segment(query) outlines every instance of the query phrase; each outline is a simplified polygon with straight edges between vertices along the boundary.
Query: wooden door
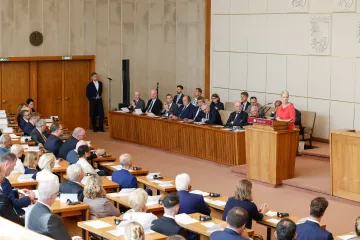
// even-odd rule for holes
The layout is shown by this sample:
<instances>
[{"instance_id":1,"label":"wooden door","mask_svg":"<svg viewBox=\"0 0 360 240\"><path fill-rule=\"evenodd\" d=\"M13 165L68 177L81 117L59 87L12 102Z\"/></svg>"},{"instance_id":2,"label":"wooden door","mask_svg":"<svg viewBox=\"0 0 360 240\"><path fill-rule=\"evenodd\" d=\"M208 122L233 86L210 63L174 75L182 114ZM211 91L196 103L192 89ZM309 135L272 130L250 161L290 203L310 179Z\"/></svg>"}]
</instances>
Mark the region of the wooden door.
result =
<instances>
[{"instance_id":1,"label":"wooden door","mask_svg":"<svg viewBox=\"0 0 360 240\"><path fill-rule=\"evenodd\" d=\"M79 60L77 61L64 61L64 98L63 105L64 113L63 118L65 125L70 129L74 129L75 127L79 127L88 128L89 122L89 106L88 101L86 97L86 87L89 81L90 77L90 60Z\"/></svg>"},{"instance_id":2,"label":"wooden door","mask_svg":"<svg viewBox=\"0 0 360 240\"><path fill-rule=\"evenodd\" d=\"M5 62L1 64L1 109L6 111L8 113L16 113L19 104L26 102L27 98L29 98L30 84L30 76L29 71L30 67L29 62Z\"/></svg>"},{"instance_id":3,"label":"wooden door","mask_svg":"<svg viewBox=\"0 0 360 240\"><path fill-rule=\"evenodd\" d=\"M59 116L60 120L63 120L62 111L62 102L63 98L62 93L62 71L63 61L38 61L37 64L37 107L36 111L41 112L42 117Z\"/></svg>"}]
</instances>

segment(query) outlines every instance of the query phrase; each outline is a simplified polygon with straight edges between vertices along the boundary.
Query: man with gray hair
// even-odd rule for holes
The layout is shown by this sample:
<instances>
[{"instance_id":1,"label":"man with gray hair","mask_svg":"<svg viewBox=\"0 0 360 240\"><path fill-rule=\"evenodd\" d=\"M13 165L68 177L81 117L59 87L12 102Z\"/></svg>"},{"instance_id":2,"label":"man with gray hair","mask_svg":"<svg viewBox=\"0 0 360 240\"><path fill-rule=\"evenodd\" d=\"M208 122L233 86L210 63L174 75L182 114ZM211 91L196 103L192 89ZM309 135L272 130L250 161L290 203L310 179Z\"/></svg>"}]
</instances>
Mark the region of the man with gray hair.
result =
<instances>
[{"instance_id":1,"label":"man with gray hair","mask_svg":"<svg viewBox=\"0 0 360 240\"><path fill-rule=\"evenodd\" d=\"M11 138L9 134L2 134L0 137L0 156L4 155L5 153L10 152L11 142Z\"/></svg>"},{"instance_id":2,"label":"man with gray hair","mask_svg":"<svg viewBox=\"0 0 360 240\"><path fill-rule=\"evenodd\" d=\"M36 127L31 131L30 135L32 139L36 144L37 145L42 147L44 146L47 139L48 134L46 132L46 123L44 119L38 119L36 123Z\"/></svg>"},{"instance_id":3,"label":"man with gray hair","mask_svg":"<svg viewBox=\"0 0 360 240\"><path fill-rule=\"evenodd\" d=\"M63 128L61 124L57 123L53 123L50 127L51 134L48 136L46 141L44 145L44 148L50 152L54 153L55 156L58 157L60 148L63 144L63 143L60 138L60 137L63 133Z\"/></svg>"},{"instance_id":4,"label":"man with gray hair","mask_svg":"<svg viewBox=\"0 0 360 240\"><path fill-rule=\"evenodd\" d=\"M77 143L81 140L85 140L86 136L86 132L85 129L78 127L76 128L75 128L72 134L64 143L61 147L59 151L59 157L65 159L66 159L67 154L72 150L75 149Z\"/></svg>"},{"instance_id":5,"label":"man with gray hair","mask_svg":"<svg viewBox=\"0 0 360 240\"><path fill-rule=\"evenodd\" d=\"M69 235L62 221L61 217L56 214L52 213L51 209L51 205L55 202L59 190L57 185L50 182L41 182L38 187L38 192L39 198L36 204L28 208L28 209L25 215L25 226L26 228L55 239L68 240L72 239Z\"/></svg>"},{"instance_id":6,"label":"man with gray hair","mask_svg":"<svg viewBox=\"0 0 360 240\"><path fill-rule=\"evenodd\" d=\"M73 164L68 167L66 171L68 179L68 181L66 182L62 182L60 185L60 193L73 194L77 194L78 198L78 200L82 202L84 198L83 191L83 187L81 186L81 182L84 176L84 172L82 170L81 166L78 164Z\"/></svg>"},{"instance_id":7,"label":"man with gray hair","mask_svg":"<svg viewBox=\"0 0 360 240\"><path fill-rule=\"evenodd\" d=\"M209 124L222 125L223 125L221 118L221 117L218 110L214 109L211 110L210 105L211 104L206 103L204 104L203 104L201 108L203 113L202 116L201 122Z\"/></svg>"},{"instance_id":8,"label":"man with gray hair","mask_svg":"<svg viewBox=\"0 0 360 240\"><path fill-rule=\"evenodd\" d=\"M77 163L78 159L78 154L77 149L81 146L83 146L88 145L86 141L82 140L81 140L79 141L78 141L74 149L70 151L69 152L66 157L66 162L67 160L70 164L74 164ZM99 156L103 155L105 152L105 150L103 149L98 149L94 152L91 152L91 156L86 159L92 161L93 159L98 157ZM90 164L93 165L93 164L94 163Z\"/></svg>"}]
</instances>

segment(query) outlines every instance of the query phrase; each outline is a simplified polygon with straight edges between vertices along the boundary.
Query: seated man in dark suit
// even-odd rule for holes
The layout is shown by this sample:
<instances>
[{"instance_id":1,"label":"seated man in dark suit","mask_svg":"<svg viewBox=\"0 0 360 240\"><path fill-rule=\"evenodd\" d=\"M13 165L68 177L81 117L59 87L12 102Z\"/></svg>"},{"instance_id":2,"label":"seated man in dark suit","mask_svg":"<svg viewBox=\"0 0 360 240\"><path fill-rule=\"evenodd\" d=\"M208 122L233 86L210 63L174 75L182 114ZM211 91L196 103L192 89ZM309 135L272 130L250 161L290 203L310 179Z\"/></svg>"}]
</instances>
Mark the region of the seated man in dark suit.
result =
<instances>
[{"instance_id":1,"label":"seated man in dark suit","mask_svg":"<svg viewBox=\"0 0 360 240\"><path fill-rule=\"evenodd\" d=\"M14 210L11 202L9 198L5 195L0 186L0 217L2 217L8 220L18 224L24 226L24 219L20 217L16 214ZM4 171L1 167L0 170L0 183L1 185L5 177Z\"/></svg>"},{"instance_id":2,"label":"seated man in dark suit","mask_svg":"<svg viewBox=\"0 0 360 240\"><path fill-rule=\"evenodd\" d=\"M44 146L47 139L48 133L47 135L46 128L46 124L45 120L41 119L38 119L36 123L36 127L32 130L30 134L31 138L36 144L36 145L40 146Z\"/></svg>"},{"instance_id":3,"label":"seated man in dark suit","mask_svg":"<svg viewBox=\"0 0 360 240\"><path fill-rule=\"evenodd\" d=\"M298 223L296 232L297 234L297 240L330 240L334 239L331 233L329 232L325 229L321 228L320 223L321 220L328 206L328 202L325 198L321 197L317 197L311 201L310 208L310 217L306 218L303 223Z\"/></svg>"},{"instance_id":4,"label":"seated man in dark suit","mask_svg":"<svg viewBox=\"0 0 360 240\"><path fill-rule=\"evenodd\" d=\"M275 239L286 240L292 240L296 239L296 224L291 220L287 218L284 218L278 223L276 227L276 231L274 233Z\"/></svg>"},{"instance_id":5,"label":"seated man in dark suit","mask_svg":"<svg viewBox=\"0 0 360 240\"><path fill-rule=\"evenodd\" d=\"M247 124L248 114L244 111L242 111L242 105L240 101L238 101L234 103L235 109L235 111L231 113L227 121L226 126L233 127L233 126L237 126L241 128L245 125Z\"/></svg>"},{"instance_id":6,"label":"seated man in dark suit","mask_svg":"<svg viewBox=\"0 0 360 240\"><path fill-rule=\"evenodd\" d=\"M195 106L191 104L191 99L189 96L185 95L183 98L183 105L180 106L180 107L175 114L170 115L170 118L175 120L178 119L193 119L196 111L196 107Z\"/></svg>"},{"instance_id":7,"label":"seated man in dark suit","mask_svg":"<svg viewBox=\"0 0 360 240\"><path fill-rule=\"evenodd\" d=\"M218 110L215 109L211 110L210 105L210 104L205 103L201 108L203 113L203 117L200 121L208 124L223 125L220 114L219 114Z\"/></svg>"},{"instance_id":8,"label":"seated man in dark suit","mask_svg":"<svg viewBox=\"0 0 360 240\"><path fill-rule=\"evenodd\" d=\"M21 198L19 198L19 194L17 190L13 190L13 188L10 182L7 178L4 178L1 184L1 188L3 193L7 196L11 203L11 204L18 215L24 215L25 213L23 209L21 208L27 207L30 205L35 198L35 194L27 189L23 189L24 193L25 192L30 196L25 196ZM0 157L0 167L6 170L3 173L6 177L10 175L12 170L16 164L17 158L15 154L11 153L5 153L4 155Z\"/></svg>"},{"instance_id":9,"label":"seated man in dark suit","mask_svg":"<svg viewBox=\"0 0 360 240\"><path fill-rule=\"evenodd\" d=\"M178 109L178 105L174 103L173 102L173 98L171 94L167 94L166 96L166 100L164 106L164 108L161 112L163 116L167 117L171 115L172 114L176 113Z\"/></svg>"},{"instance_id":10,"label":"seated man in dark suit","mask_svg":"<svg viewBox=\"0 0 360 240\"><path fill-rule=\"evenodd\" d=\"M187 234L186 230L178 225L175 220L175 216L178 212L180 206L180 202L179 197L175 194L170 194L164 199L163 203L164 209L164 216L159 219L154 220L151 225L151 230L162 234L167 236L178 235L183 236L186 240L187 238Z\"/></svg>"},{"instance_id":11,"label":"seated man in dark suit","mask_svg":"<svg viewBox=\"0 0 360 240\"><path fill-rule=\"evenodd\" d=\"M51 133L48 137L45 143L44 148L48 151L54 153L54 154L57 158L59 154L59 150L63 144L59 137L63 134L63 128L60 124L56 123L53 123L50 128Z\"/></svg>"},{"instance_id":12,"label":"seated man in dark suit","mask_svg":"<svg viewBox=\"0 0 360 240\"><path fill-rule=\"evenodd\" d=\"M150 96L151 98L147 103L146 110L145 108L146 112L155 114L156 115L160 114L160 113L162 109L163 108L162 103L157 97L157 91L154 89L153 88L150 92Z\"/></svg>"},{"instance_id":13,"label":"seated man in dark suit","mask_svg":"<svg viewBox=\"0 0 360 240\"><path fill-rule=\"evenodd\" d=\"M183 91L183 86L181 85L177 85L177 94L174 96L173 101L174 104L183 104L183 101L182 100L184 96Z\"/></svg>"},{"instance_id":14,"label":"seated man in dark suit","mask_svg":"<svg viewBox=\"0 0 360 240\"><path fill-rule=\"evenodd\" d=\"M66 159L67 155L71 150L75 149L77 142L81 140L85 140L86 136L86 134L85 129L78 127L76 128L75 128L71 136L64 142L59 150L59 157L63 159Z\"/></svg>"},{"instance_id":15,"label":"seated man in dark suit","mask_svg":"<svg viewBox=\"0 0 360 240\"><path fill-rule=\"evenodd\" d=\"M19 121L18 123L20 128L24 131L25 127L28 122L30 118L30 111L29 109L25 109L21 111Z\"/></svg>"},{"instance_id":16,"label":"seated man in dark suit","mask_svg":"<svg viewBox=\"0 0 360 240\"><path fill-rule=\"evenodd\" d=\"M142 111L145 110L145 104L144 100L141 99L141 95L140 92L136 92L135 91L133 100L130 106L130 108L135 109L141 109Z\"/></svg>"},{"instance_id":17,"label":"seated man in dark suit","mask_svg":"<svg viewBox=\"0 0 360 240\"><path fill-rule=\"evenodd\" d=\"M84 176L84 174L80 165L76 164L73 164L68 167L66 171L68 179L67 183L66 181L61 183L59 188L60 188L59 192L61 193L70 194L77 194L78 198L78 200L82 202L84 198L83 191L83 187L81 186L81 182Z\"/></svg>"},{"instance_id":18,"label":"seated man in dark suit","mask_svg":"<svg viewBox=\"0 0 360 240\"><path fill-rule=\"evenodd\" d=\"M30 118L29 120L26 124L23 130L24 131L24 135L28 136L32 136L31 135L32 130L36 127L36 123L40 118L40 117L39 113L35 112L34 112L30 114Z\"/></svg>"},{"instance_id":19,"label":"seated man in dark suit","mask_svg":"<svg viewBox=\"0 0 360 240\"><path fill-rule=\"evenodd\" d=\"M248 215L247 211L239 207L233 207L228 213L226 218L227 226L223 231L216 231L210 234L210 240L244 240L248 239L248 235L246 231L245 230L245 225L248 219Z\"/></svg>"},{"instance_id":20,"label":"seated man in dark suit","mask_svg":"<svg viewBox=\"0 0 360 240\"><path fill-rule=\"evenodd\" d=\"M78 159L79 159L77 149L81 146L83 146L88 145L86 141L82 140L81 140L79 141L78 141L74 149L70 151L69 152L66 157L66 162L67 160L70 164L74 164L77 163ZM87 160L91 161L99 156L103 155L105 152L105 150L103 149L97 149L95 152L91 151L91 153L90 157L87 158ZM92 161L91 166L92 165L94 165Z\"/></svg>"},{"instance_id":21,"label":"seated man in dark suit","mask_svg":"<svg viewBox=\"0 0 360 240\"><path fill-rule=\"evenodd\" d=\"M197 106L195 109L194 117L191 119L184 119L188 122L195 122L193 121L197 122L201 121L202 117L203 119L203 114L204 114L201 109L202 105L205 103L205 99L201 96L200 95L197 99L198 108Z\"/></svg>"},{"instance_id":22,"label":"seated man in dark suit","mask_svg":"<svg viewBox=\"0 0 360 240\"><path fill-rule=\"evenodd\" d=\"M38 187L38 191L39 199L34 205L30 206L26 212L25 217L25 227L40 234L45 235L51 238L58 240L70 240L72 239L68 233L62 221L62 219L59 215L55 214L51 211L51 206L56 200L59 189L58 185L57 185L50 181L49 182L45 181L40 183Z\"/></svg>"}]
</instances>

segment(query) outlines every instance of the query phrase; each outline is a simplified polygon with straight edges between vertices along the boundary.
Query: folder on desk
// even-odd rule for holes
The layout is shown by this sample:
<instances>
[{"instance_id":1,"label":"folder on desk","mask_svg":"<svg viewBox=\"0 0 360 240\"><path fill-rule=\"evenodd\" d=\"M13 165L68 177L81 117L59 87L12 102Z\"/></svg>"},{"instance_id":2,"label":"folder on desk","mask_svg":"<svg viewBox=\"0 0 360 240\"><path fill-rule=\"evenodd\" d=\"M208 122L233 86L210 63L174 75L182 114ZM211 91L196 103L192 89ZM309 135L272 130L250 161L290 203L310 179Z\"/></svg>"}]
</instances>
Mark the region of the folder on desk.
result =
<instances>
[{"instance_id":1,"label":"folder on desk","mask_svg":"<svg viewBox=\"0 0 360 240\"><path fill-rule=\"evenodd\" d=\"M9 134L13 133L14 129L9 127L5 128L2 130L2 133Z\"/></svg>"}]
</instances>

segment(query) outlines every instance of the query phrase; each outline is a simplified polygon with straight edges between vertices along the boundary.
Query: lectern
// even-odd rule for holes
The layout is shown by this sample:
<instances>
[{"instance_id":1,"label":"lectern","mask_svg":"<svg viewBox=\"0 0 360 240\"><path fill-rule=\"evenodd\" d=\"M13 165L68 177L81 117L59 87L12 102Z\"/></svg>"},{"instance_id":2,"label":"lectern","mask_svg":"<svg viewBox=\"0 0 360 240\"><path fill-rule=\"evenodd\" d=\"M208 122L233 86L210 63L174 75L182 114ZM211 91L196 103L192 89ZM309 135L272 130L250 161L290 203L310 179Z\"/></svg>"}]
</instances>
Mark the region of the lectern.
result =
<instances>
[{"instance_id":1,"label":"lectern","mask_svg":"<svg viewBox=\"0 0 360 240\"><path fill-rule=\"evenodd\" d=\"M287 130L287 122L266 119L254 118L249 117L248 121L254 125L245 127L246 147L247 177L253 179L275 185L280 185L284 179L294 178L295 173L295 165L296 153L298 145L298 130Z\"/></svg>"}]
</instances>

